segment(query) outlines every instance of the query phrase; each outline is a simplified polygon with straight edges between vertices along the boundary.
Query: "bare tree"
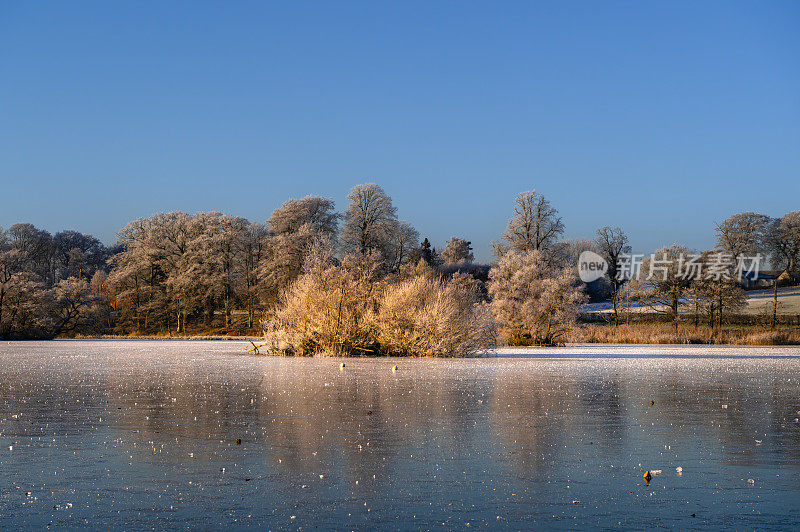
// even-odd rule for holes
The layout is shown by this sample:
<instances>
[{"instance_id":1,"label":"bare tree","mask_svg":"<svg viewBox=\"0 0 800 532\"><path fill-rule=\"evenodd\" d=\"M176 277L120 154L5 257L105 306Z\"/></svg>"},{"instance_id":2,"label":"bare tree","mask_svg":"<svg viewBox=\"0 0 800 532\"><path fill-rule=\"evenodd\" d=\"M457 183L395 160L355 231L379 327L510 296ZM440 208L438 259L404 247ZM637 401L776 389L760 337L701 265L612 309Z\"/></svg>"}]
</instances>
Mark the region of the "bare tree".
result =
<instances>
[{"instance_id":1,"label":"bare tree","mask_svg":"<svg viewBox=\"0 0 800 532\"><path fill-rule=\"evenodd\" d=\"M524 253L536 250L544 252L555 243L564 230L563 222L557 211L543 195L533 190L519 194L515 201L514 215L510 220L502 238L505 244L495 249L501 255L506 248Z\"/></svg>"},{"instance_id":2,"label":"bare tree","mask_svg":"<svg viewBox=\"0 0 800 532\"><path fill-rule=\"evenodd\" d=\"M568 239L561 240L552 244L544 253L544 258L554 267L560 268L575 267L578 263L580 255L585 251L596 251L596 247L593 241L581 238Z\"/></svg>"},{"instance_id":3,"label":"bare tree","mask_svg":"<svg viewBox=\"0 0 800 532\"><path fill-rule=\"evenodd\" d=\"M595 240L595 245L600 255L604 257L608 264L608 268L606 274L612 287L612 303L615 327L619 324L618 301L619 289L626 280L620 275L619 268L619 260L624 255L630 253L631 249L626 234L618 227L612 228L605 226L597 230L597 236Z\"/></svg>"},{"instance_id":4,"label":"bare tree","mask_svg":"<svg viewBox=\"0 0 800 532\"><path fill-rule=\"evenodd\" d=\"M239 266L243 282L239 283L237 290L239 299L244 302L248 317L248 328L254 327L256 322L256 313L259 308L259 266L265 254L268 231L264 224L250 222L240 243L241 247Z\"/></svg>"},{"instance_id":5,"label":"bare tree","mask_svg":"<svg viewBox=\"0 0 800 532\"><path fill-rule=\"evenodd\" d=\"M342 241L346 250L364 254L370 250L385 251L392 224L397 220L396 211L391 199L381 187L373 183L355 186L348 195L350 203L344 216L345 220L342 235Z\"/></svg>"},{"instance_id":6,"label":"bare tree","mask_svg":"<svg viewBox=\"0 0 800 532\"><path fill-rule=\"evenodd\" d=\"M415 228L406 222L397 221L388 225L387 240L383 250L382 250L386 263L390 270L398 270L411 259L414 250L419 239L419 234Z\"/></svg>"},{"instance_id":7,"label":"bare tree","mask_svg":"<svg viewBox=\"0 0 800 532\"><path fill-rule=\"evenodd\" d=\"M49 335L57 336L67 333L73 333L82 327L88 329L96 326L95 316L93 312L99 300L92 295L90 285L86 278L71 277L60 281L53 287L51 300L53 321Z\"/></svg>"},{"instance_id":8,"label":"bare tree","mask_svg":"<svg viewBox=\"0 0 800 532\"><path fill-rule=\"evenodd\" d=\"M321 242L330 243L330 241L313 229L312 224L303 224L294 232L269 235L265 243L264 254L259 264L259 283L262 297L267 308L277 304L280 294L292 284L302 272L312 250Z\"/></svg>"},{"instance_id":9,"label":"bare tree","mask_svg":"<svg viewBox=\"0 0 800 532\"><path fill-rule=\"evenodd\" d=\"M672 246L661 248L649 257L645 258L641 266L641 276L629 281L631 297L646 305L654 312L666 316L672 321L677 335L680 312L680 306L684 301L692 282L691 277L684 274L681 268L682 262L681 257L686 257L690 255L689 250L683 246L673 244Z\"/></svg>"},{"instance_id":10,"label":"bare tree","mask_svg":"<svg viewBox=\"0 0 800 532\"><path fill-rule=\"evenodd\" d=\"M56 233L53 238L55 278L60 280L75 276L81 278L85 277L90 278L96 271L105 268L108 257L108 250L98 239L92 236L75 231L68 230Z\"/></svg>"},{"instance_id":11,"label":"bare tree","mask_svg":"<svg viewBox=\"0 0 800 532\"><path fill-rule=\"evenodd\" d=\"M700 315L706 314L709 326L721 329L726 315L733 312L742 310L746 304L746 295L739 282L735 281L733 265L724 274L716 277L706 275L702 275L692 280L690 285L685 294L687 301L693 303L695 307L695 325L699 325ZM702 254L699 262L702 266L703 271L707 271L712 262L713 252L707 251Z\"/></svg>"}]
</instances>

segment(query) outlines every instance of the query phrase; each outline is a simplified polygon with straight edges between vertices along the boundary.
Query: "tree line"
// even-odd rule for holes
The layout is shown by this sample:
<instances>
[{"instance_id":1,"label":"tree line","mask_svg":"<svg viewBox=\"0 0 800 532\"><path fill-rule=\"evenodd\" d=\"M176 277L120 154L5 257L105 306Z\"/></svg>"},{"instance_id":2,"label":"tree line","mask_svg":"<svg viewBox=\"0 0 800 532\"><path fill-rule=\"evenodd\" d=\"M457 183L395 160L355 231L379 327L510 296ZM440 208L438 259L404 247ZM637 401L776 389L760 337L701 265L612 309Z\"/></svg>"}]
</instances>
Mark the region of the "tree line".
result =
<instances>
[{"instance_id":1,"label":"tree line","mask_svg":"<svg viewBox=\"0 0 800 532\"><path fill-rule=\"evenodd\" d=\"M251 331L260 327L265 312L277 304L280 294L299 276L311 250L324 244L341 256L379 252L383 271L397 271L409 263L421 260L442 268L473 261L471 242L454 237L440 253L408 223L398 219L393 202L377 184L355 186L348 197L350 203L345 213L336 213L333 200L312 196L287 201L273 212L265 224L214 212L191 214L179 212L157 214L131 222L119 232L117 243L109 249L93 236L68 230L53 235L24 222L0 231L0 338L49 337L76 333L89 334L113 333L132 334L183 333L192 328Z\"/></svg>"},{"instance_id":2,"label":"tree line","mask_svg":"<svg viewBox=\"0 0 800 532\"><path fill-rule=\"evenodd\" d=\"M352 188L345 211L338 213L331 199L313 196L285 201L263 224L219 213L160 213L133 221L119 231L117 243L108 248L92 236L68 230L53 235L25 223L0 231L0 338L43 338L81 334L246 334L264 330L272 349L286 353L395 354L426 355L467 354L496 342L549 344L561 342L575 325L581 305L589 300L612 300L614 324L630 302L646 303L678 320L678 304L693 301L697 316L711 314L714 323L743 304L740 286L670 280L663 282L627 282L616 277L617 258L631 249L621 228L601 227L594 239L563 240L564 224L558 212L543 195L533 190L517 196L507 228L493 247L495 260L491 266L475 264L470 241L455 236L439 251L409 223L398 219L396 206L380 186L369 183ZM800 247L800 211L775 219L752 213L737 214L717 226L717 247L735 255L768 248L772 262L797 282ZM605 278L585 286L575 274L579 254L592 249L607 259L610 268ZM679 253L677 245L658 252Z\"/></svg>"}]
</instances>

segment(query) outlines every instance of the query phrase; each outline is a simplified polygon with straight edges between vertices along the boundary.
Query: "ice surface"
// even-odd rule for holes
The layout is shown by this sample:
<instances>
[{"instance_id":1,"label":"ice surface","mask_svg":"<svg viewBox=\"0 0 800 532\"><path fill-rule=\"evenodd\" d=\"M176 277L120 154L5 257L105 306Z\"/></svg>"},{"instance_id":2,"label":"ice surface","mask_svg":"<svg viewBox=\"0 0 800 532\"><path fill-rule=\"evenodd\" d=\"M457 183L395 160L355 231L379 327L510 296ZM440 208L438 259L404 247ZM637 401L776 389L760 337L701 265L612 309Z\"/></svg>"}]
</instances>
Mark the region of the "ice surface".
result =
<instances>
[{"instance_id":1,"label":"ice surface","mask_svg":"<svg viewBox=\"0 0 800 532\"><path fill-rule=\"evenodd\" d=\"M300 359L250 356L240 342L60 341L0 344L0 527L175 528L444 528L463 527L554 528L634 526L761 528L767 526L792 527L800 518L800 348L633 346L579 346L559 349L505 350L474 359L345 359ZM643 482L645 470L677 471Z\"/></svg>"}]
</instances>

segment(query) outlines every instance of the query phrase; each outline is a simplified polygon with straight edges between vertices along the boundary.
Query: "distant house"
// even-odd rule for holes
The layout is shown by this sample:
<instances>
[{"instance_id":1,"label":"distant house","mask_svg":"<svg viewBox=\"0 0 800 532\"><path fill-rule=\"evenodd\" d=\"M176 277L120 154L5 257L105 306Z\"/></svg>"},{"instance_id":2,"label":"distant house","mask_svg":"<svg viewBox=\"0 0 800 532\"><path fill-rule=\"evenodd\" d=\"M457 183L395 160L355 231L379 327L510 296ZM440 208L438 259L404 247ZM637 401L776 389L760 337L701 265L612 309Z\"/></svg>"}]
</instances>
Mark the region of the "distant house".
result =
<instances>
[{"instance_id":1,"label":"distant house","mask_svg":"<svg viewBox=\"0 0 800 532\"><path fill-rule=\"evenodd\" d=\"M776 281L785 277L785 272L775 271L759 271L756 278L755 272L745 272L742 281L742 287L746 289L766 288L773 287Z\"/></svg>"}]
</instances>

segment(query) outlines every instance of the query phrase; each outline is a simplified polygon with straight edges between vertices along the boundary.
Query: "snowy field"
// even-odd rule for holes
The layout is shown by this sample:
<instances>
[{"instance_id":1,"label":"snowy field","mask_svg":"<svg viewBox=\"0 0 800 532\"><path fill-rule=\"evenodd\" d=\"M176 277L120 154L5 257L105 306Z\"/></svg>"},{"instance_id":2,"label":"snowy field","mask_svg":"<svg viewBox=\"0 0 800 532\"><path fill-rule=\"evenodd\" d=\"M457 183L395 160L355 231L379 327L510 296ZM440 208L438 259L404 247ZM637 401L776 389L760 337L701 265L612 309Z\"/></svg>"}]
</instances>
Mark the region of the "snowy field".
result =
<instances>
[{"instance_id":1,"label":"snowy field","mask_svg":"<svg viewBox=\"0 0 800 532\"><path fill-rule=\"evenodd\" d=\"M761 290L746 291L747 299L744 312L750 314L762 314L771 312L774 299L773 289L764 289ZM800 313L800 287L785 287L778 290L778 312L782 314L796 315ZM608 314L613 313L612 303L608 301L589 303L582 306L582 312ZM633 304L628 311L648 313L657 309L661 311L666 311L667 307L652 306ZM689 306L689 301L681 301ZM687 312L692 310L686 307Z\"/></svg>"},{"instance_id":2,"label":"snowy field","mask_svg":"<svg viewBox=\"0 0 800 532\"><path fill-rule=\"evenodd\" d=\"M773 290L769 290L748 291L747 308L747 312L755 314L762 314L772 311L774 296ZM778 292L778 312L785 314L800 314L800 288L796 287L780 288Z\"/></svg>"},{"instance_id":3,"label":"snowy field","mask_svg":"<svg viewBox=\"0 0 800 532\"><path fill-rule=\"evenodd\" d=\"M800 517L800 348L689 346L573 346L557 349L503 349L484 357L465 359L356 359L255 357L245 353L246 342L61 341L0 344L0 528L64 528L337 529L566 528L584 527L792 529Z\"/></svg>"}]
</instances>

